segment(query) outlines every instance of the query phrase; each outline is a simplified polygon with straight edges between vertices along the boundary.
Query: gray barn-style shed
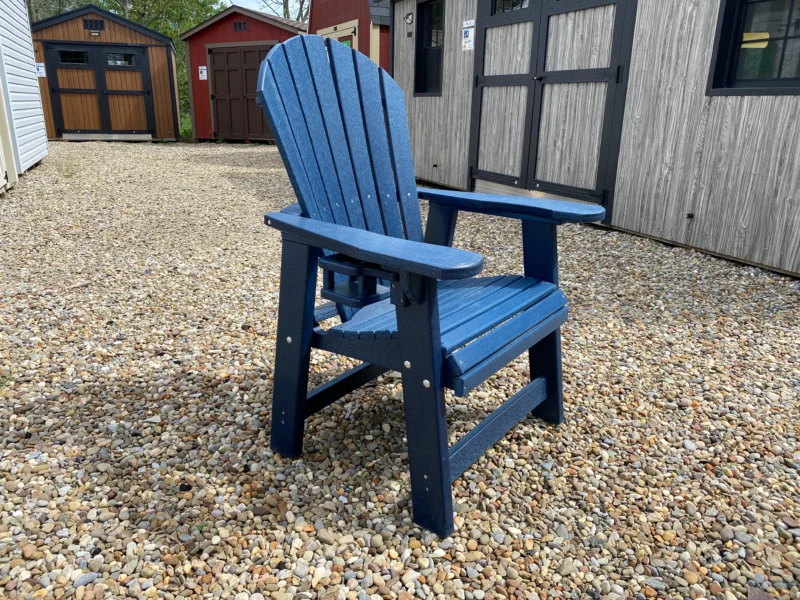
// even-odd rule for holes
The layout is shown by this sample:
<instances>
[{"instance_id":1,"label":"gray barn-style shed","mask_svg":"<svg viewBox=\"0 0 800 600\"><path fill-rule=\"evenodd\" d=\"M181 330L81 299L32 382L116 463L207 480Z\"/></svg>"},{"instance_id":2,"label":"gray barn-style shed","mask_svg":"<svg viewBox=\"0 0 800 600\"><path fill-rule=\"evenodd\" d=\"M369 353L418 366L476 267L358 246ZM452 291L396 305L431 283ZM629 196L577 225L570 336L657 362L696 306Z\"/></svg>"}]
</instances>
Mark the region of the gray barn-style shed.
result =
<instances>
[{"instance_id":1,"label":"gray barn-style shed","mask_svg":"<svg viewBox=\"0 0 800 600\"><path fill-rule=\"evenodd\" d=\"M536 196L560 196L603 204L607 211L606 225L800 276L800 0L416 0L392 1L392 74L405 91L418 178L449 187Z\"/></svg>"}]
</instances>

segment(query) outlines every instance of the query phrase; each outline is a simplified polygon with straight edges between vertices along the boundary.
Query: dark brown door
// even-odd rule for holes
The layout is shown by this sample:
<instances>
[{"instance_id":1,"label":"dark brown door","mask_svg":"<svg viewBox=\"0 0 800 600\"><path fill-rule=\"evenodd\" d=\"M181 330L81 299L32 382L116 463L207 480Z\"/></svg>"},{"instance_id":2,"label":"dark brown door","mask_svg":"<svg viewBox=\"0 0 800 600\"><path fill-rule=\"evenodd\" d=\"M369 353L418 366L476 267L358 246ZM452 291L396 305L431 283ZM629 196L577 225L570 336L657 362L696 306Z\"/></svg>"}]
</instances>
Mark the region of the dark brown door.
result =
<instances>
[{"instance_id":1,"label":"dark brown door","mask_svg":"<svg viewBox=\"0 0 800 600\"><path fill-rule=\"evenodd\" d=\"M269 128L263 112L256 103L257 81L260 64L271 48L267 46L212 48L210 52L211 86L212 107L214 122L214 133L216 138L232 140L274 140L273 136Z\"/></svg>"}]
</instances>

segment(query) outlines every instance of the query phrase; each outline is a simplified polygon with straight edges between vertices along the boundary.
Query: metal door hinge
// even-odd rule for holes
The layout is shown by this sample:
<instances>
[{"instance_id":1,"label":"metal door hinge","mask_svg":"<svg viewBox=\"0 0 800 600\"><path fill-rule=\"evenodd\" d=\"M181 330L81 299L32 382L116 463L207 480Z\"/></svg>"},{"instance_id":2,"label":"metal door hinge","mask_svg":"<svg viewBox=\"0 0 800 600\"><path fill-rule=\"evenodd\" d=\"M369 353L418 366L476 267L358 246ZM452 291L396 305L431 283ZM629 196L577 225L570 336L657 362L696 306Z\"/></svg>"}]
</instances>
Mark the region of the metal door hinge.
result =
<instances>
[{"instance_id":1,"label":"metal door hinge","mask_svg":"<svg viewBox=\"0 0 800 600\"><path fill-rule=\"evenodd\" d=\"M623 67L620 63L620 65L618 65L617 70L616 83L621 83L622 79Z\"/></svg>"},{"instance_id":2,"label":"metal door hinge","mask_svg":"<svg viewBox=\"0 0 800 600\"><path fill-rule=\"evenodd\" d=\"M212 54L213 50L212 48L209 48L208 47L207 52L209 55Z\"/></svg>"},{"instance_id":3,"label":"metal door hinge","mask_svg":"<svg viewBox=\"0 0 800 600\"><path fill-rule=\"evenodd\" d=\"M211 94L211 100L215 100L216 98L215 94Z\"/></svg>"}]
</instances>

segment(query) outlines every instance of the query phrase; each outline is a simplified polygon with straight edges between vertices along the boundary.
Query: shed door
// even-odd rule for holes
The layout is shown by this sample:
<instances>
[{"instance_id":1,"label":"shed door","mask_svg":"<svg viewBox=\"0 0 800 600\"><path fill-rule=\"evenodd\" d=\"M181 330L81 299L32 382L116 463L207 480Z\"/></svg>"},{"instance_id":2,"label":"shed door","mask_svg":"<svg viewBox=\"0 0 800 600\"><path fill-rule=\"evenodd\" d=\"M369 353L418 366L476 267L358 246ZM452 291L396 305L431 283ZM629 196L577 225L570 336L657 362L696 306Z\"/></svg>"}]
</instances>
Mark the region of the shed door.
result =
<instances>
[{"instance_id":1,"label":"shed door","mask_svg":"<svg viewBox=\"0 0 800 600\"><path fill-rule=\"evenodd\" d=\"M625 23L626 15L635 14L635 0L479 0L476 36L476 70L470 155L471 178L606 204L616 172L616 155L621 124L620 104L624 109L624 88L621 84L627 73L632 23Z\"/></svg>"},{"instance_id":2,"label":"shed door","mask_svg":"<svg viewBox=\"0 0 800 600\"><path fill-rule=\"evenodd\" d=\"M270 50L271 46L243 46L239 47L209 48L209 55L214 137L219 139L240 140L273 140L274 138L267 123L264 113L256 103L257 82L260 65Z\"/></svg>"},{"instance_id":3,"label":"shed door","mask_svg":"<svg viewBox=\"0 0 800 600\"><path fill-rule=\"evenodd\" d=\"M112 136L129 134L154 135L155 129L147 47L125 46L102 46L98 44L46 44L46 68L53 101L54 118L58 136L65 134L100 134Z\"/></svg>"}]
</instances>

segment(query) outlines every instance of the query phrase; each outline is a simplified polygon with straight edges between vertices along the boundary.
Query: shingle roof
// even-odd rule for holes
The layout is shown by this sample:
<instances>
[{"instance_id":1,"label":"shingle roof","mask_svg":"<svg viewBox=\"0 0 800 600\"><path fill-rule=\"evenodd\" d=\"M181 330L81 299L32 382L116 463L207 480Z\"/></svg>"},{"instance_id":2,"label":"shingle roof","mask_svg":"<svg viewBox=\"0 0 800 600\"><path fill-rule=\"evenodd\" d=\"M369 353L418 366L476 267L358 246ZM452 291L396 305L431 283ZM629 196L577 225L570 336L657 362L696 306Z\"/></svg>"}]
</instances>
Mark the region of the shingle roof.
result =
<instances>
[{"instance_id":1,"label":"shingle roof","mask_svg":"<svg viewBox=\"0 0 800 600\"><path fill-rule=\"evenodd\" d=\"M285 24L291 27L305 31L307 30L307 23L302 22L278 16L260 11L253 10L253 12L257 12L269 18L276 20Z\"/></svg>"},{"instance_id":2,"label":"shingle roof","mask_svg":"<svg viewBox=\"0 0 800 600\"><path fill-rule=\"evenodd\" d=\"M306 33L307 29L306 23L300 22L247 8L236 5L233 5L218 13L212 17L181 34L180 39L185 41L189 37L235 12L244 15L249 16L258 20L265 21L277 27L288 30L301 34Z\"/></svg>"},{"instance_id":3,"label":"shingle roof","mask_svg":"<svg viewBox=\"0 0 800 600\"><path fill-rule=\"evenodd\" d=\"M373 24L390 26L390 0L369 0L369 5L371 21Z\"/></svg>"}]
</instances>

